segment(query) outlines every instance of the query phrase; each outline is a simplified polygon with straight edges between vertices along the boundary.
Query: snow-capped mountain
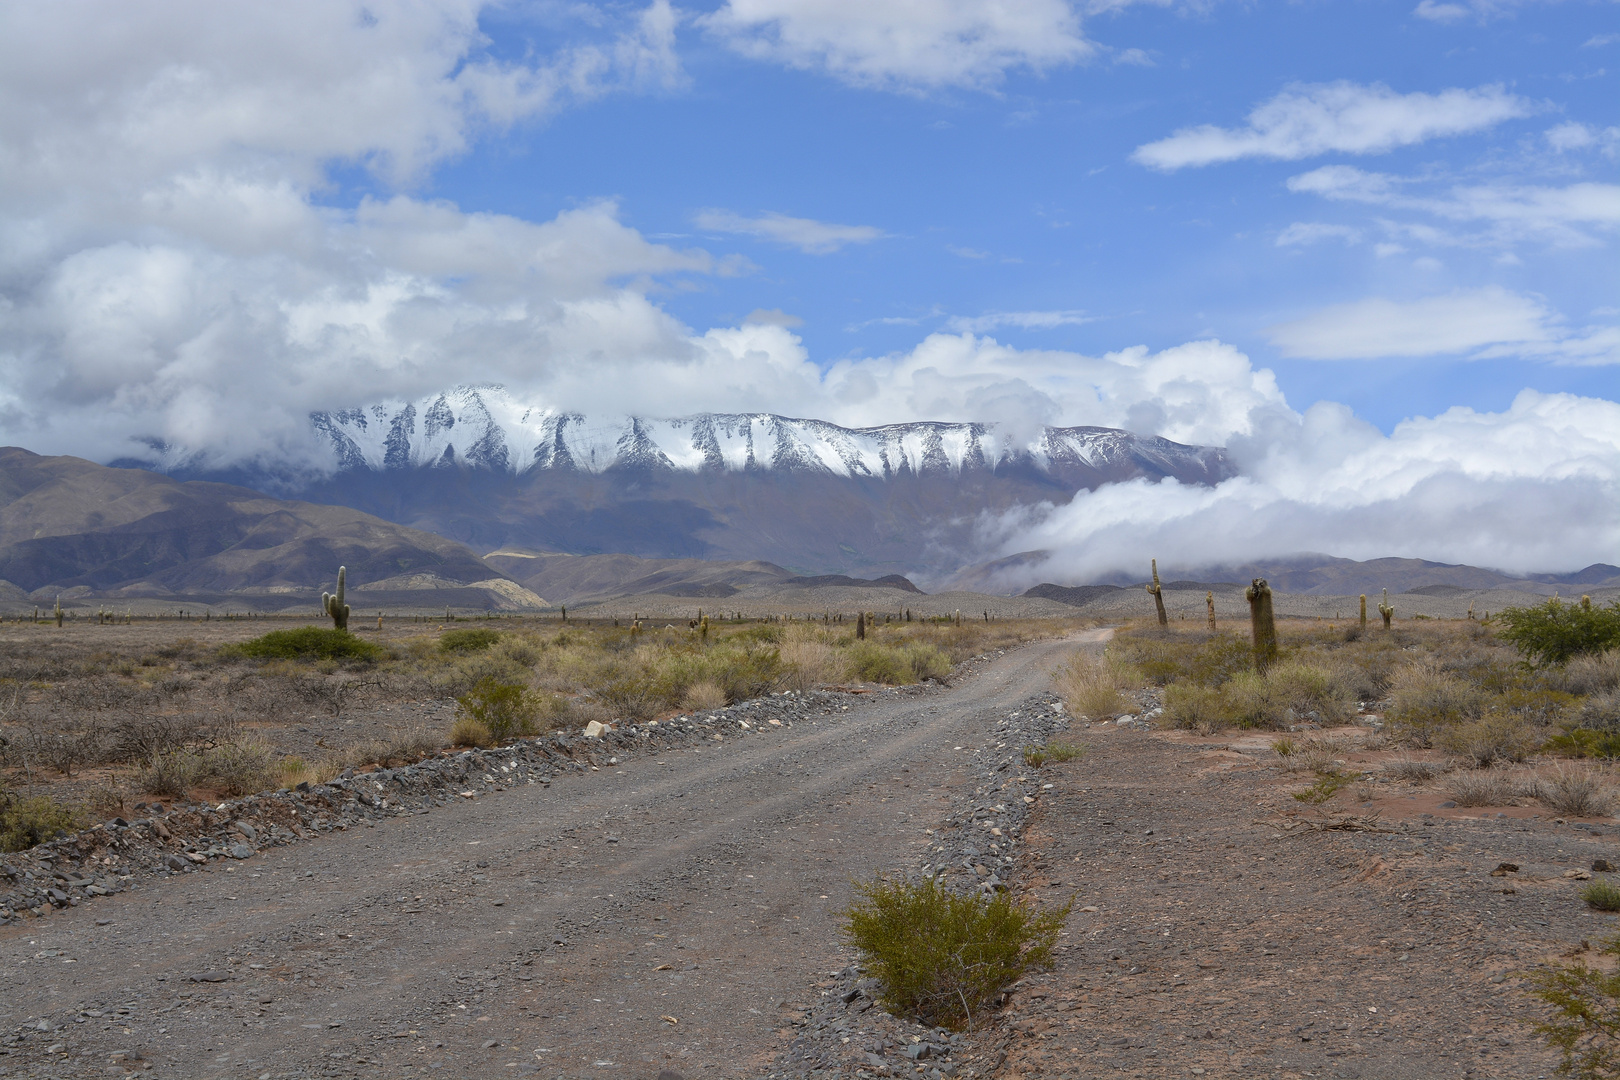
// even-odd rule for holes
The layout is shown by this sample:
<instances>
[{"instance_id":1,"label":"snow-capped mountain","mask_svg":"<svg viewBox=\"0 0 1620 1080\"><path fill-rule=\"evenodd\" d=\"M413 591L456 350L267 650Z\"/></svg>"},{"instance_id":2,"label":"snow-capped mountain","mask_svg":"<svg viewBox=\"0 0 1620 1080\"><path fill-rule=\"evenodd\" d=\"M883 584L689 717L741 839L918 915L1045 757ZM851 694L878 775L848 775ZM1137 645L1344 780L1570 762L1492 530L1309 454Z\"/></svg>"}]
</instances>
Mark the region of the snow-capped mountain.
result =
<instances>
[{"instance_id":1,"label":"snow-capped mountain","mask_svg":"<svg viewBox=\"0 0 1620 1080\"><path fill-rule=\"evenodd\" d=\"M1132 466L1149 473L1216 479L1227 472L1224 452L1100 427L1045 428L1031 441L1014 441L994 426L981 423L921 422L852 429L819 420L790 418L772 414L702 414L680 418L596 417L517 401L500 387L468 386L412 402L395 401L312 415L312 425L330 441L339 468L380 470L461 466L519 475L535 470L559 470L598 474L617 469L711 472L774 470L849 478L881 478L991 471L1018 464L1048 474L1076 469L1108 472Z\"/></svg>"}]
</instances>

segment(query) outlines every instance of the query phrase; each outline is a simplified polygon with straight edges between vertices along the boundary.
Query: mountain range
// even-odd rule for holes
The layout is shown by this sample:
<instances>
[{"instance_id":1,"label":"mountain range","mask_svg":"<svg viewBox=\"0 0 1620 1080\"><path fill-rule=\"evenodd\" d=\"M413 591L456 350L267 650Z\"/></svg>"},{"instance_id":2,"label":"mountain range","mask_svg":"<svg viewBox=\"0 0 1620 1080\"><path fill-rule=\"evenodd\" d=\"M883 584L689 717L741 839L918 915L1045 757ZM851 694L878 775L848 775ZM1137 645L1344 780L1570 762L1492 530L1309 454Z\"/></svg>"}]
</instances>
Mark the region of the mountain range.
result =
<instances>
[{"instance_id":1,"label":"mountain range","mask_svg":"<svg viewBox=\"0 0 1620 1080\"><path fill-rule=\"evenodd\" d=\"M341 505L453 539L482 552L509 549L579 554L622 553L659 559L767 560L802 574L947 574L982 557L973 540L977 516L1040 503L1066 503L1079 491L1142 477L1209 485L1235 474L1225 451L1099 427L1042 427L1025 439L987 423L926 422L857 428L771 414L705 414L669 419L633 416L595 417L520 401L498 387L470 386L414 401L392 401L312 415L311 424L329 449L332 471L303 477L273 466L223 473L200 470L180 451L168 451L143 464L179 477L224 480L313 502Z\"/></svg>"}]
</instances>

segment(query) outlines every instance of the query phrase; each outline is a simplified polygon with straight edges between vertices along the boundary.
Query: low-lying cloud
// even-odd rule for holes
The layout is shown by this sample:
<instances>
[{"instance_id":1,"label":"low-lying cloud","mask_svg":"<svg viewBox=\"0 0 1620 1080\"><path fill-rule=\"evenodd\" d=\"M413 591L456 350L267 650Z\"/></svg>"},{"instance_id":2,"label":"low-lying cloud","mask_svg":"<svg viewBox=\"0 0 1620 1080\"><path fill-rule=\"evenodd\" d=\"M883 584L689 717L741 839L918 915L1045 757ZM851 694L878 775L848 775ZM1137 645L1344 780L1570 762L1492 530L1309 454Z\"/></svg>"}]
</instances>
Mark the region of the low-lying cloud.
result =
<instances>
[{"instance_id":1,"label":"low-lying cloud","mask_svg":"<svg viewBox=\"0 0 1620 1080\"><path fill-rule=\"evenodd\" d=\"M981 522L985 541L1003 554L1045 549L1047 561L1005 572L997 584L1008 591L1044 581L1085 582L1121 573L1144 577L1149 556L1158 558L1161 574L1177 577L1207 567L1318 551L1355 559L1402 556L1528 572L1574 569L1613 558L1620 545L1620 403L1526 390L1500 414L1454 408L1439 416L1404 421L1387 437L1339 405L1321 403L1291 422L1277 422L1255 438L1233 440L1245 474L1210 489L1142 480L1081 494L1065 507L1026 510Z\"/></svg>"}]
</instances>

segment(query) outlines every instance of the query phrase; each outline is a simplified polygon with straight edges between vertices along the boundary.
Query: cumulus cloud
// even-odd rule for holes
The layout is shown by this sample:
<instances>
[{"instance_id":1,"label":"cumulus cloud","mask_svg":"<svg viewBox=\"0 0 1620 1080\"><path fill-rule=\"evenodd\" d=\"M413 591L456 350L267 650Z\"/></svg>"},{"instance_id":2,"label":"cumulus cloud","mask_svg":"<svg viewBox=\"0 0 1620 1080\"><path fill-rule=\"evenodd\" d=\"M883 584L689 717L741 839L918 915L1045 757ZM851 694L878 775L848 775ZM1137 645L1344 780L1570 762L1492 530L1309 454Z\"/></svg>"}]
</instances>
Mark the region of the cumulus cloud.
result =
<instances>
[{"instance_id":1,"label":"cumulus cloud","mask_svg":"<svg viewBox=\"0 0 1620 1080\"><path fill-rule=\"evenodd\" d=\"M997 584L1008 591L1044 581L1083 582L1122 572L1140 575L1149 552L1172 577L1204 567L1321 551L1356 559L1401 555L1529 572L1573 569L1611 558L1620 541L1620 403L1526 390L1501 414L1454 408L1436 417L1404 421L1386 437L1339 405L1318 404L1292 422L1276 421L1258 438L1239 441L1234 450L1244 462L1244 475L1210 488L1138 481L1080 494L1071 504L983 519L983 535L999 539L1001 553L1045 549L1046 562L1008 572Z\"/></svg>"},{"instance_id":2,"label":"cumulus cloud","mask_svg":"<svg viewBox=\"0 0 1620 1080\"><path fill-rule=\"evenodd\" d=\"M1333 360L1436 356L1465 354L1479 358L1513 356L1583 364L1620 363L1620 328L1596 327L1577 332L1566 329L1561 318L1536 298L1516 294L1495 285L1413 300L1371 298L1322 308L1299 320L1271 327L1268 336L1285 357L1319 360Z\"/></svg>"},{"instance_id":3,"label":"cumulus cloud","mask_svg":"<svg viewBox=\"0 0 1620 1080\"><path fill-rule=\"evenodd\" d=\"M1235 129L1206 125L1179 130L1169 137L1137 148L1131 159L1164 172L1252 157L1295 160L1330 152L1362 154L1381 153L1434 138L1479 131L1531 112L1530 104L1497 86L1401 94L1382 84L1363 85L1342 81L1336 83L1292 86L1250 112L1247 127Z\"/></svg>"},{"instance_id":4,"label":"cumulus cloud","mask_svg":"<svg viewBox=\"0 0 1620 1080\"><path fill-rule=\"evenodd\" d=\"M1091 56L1096 48L1084 38L1076 11L1063 0L1026 0L1020 3L983 3L976 0L729 0L721 9L699 21L741 55L800 69L822 71L850 85L917 92L953 87L982 89L996 86L1011 69L1038 70L1076 63Z\"/></svg>"},{"instance_id":5,"label":"cumulus cloud","mask_svg":"<svg viewBox=\"0 0 1620 1080\"><path fill-rule=\"evenodd\" d=\"M1437 194L1416 193L1425 185L1405 177L1369 172L1350 166L1332 164L1287 179L1287 190L1330 199L1414 211L1453 221L1482 223L1491 231L1478 242L1505 243L1533 239L1571 246L1588 246L1597 242L1593 234L1620 228L1620 185L1585 181L1560 187L1541 185L1455 185Z\"/></svg>"},{"instance_id":6,"label":"cumulus cloud","mask_svg":"<svg viewBox=\"0 0 1620 1080\"><path fill-rule=\"evenodd\" d=\"M834 224L769 212L752 217L721 209L707 209L695 214L694 221L698 228L713 232L747 235L793 247L810 254L828 254L836 252L846 245L868 243L887 236L882 230L871 226Z\"/></svg>"}]
</instances>

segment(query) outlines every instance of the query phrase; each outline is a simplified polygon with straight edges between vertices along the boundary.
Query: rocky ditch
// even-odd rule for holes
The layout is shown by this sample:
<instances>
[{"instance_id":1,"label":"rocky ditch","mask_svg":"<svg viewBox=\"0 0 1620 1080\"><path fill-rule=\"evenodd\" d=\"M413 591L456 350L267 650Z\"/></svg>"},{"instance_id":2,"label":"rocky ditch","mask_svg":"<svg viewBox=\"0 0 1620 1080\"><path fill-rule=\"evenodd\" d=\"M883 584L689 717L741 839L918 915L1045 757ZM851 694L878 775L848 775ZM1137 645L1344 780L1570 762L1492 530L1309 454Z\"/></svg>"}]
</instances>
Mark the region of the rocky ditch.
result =
<instances>
[{"instance_id":1,"label":"rocky ditch","mask_svg":"<svg viewBox=\"0 0 1620 1080\"><path fill-rule=\"evenodd\" d=\"M848 710L848 693L787 691L722 709L606 729L595 735L555 733L492 749L451 752L405 767L346 772L330 783L264 793L217 804L176 804L161 812L131 820L120 817L24 851L0 857L0 925L42 916L54 909L73 907L153 881L208 869L217 864L251 858L264 849L306 841L325 833L365 826L385 817L427 812L459 799L476 799L523 784L549 784L554 776L614 766L633 754L738 737L767 738L798 723ZM922 686L871 691L884 694L920 693Z\"/></svg>"},{"instance_id":2,"label":"rocky ditch","mask_svg":"<svg viewBox=\"0 0 1620 1080\"><path fill-rule=\"evenodd\" d=\"M998 721L983 746L974 750L976 782L973 794L957 799L941 826L933 830L934 842L908 867L896 869L914 879L929 877L952 889L989 895L1002 889L1016 867L1024 822L1044 787L1038 770L1024 763L1024 749L1043 747L1056 735L1069 731L1069 719L1055 694L1032 695ZM846 1077L906 1076L942 1080L947 1077L976 1078L982 1071L960 1060L971 1055L972 1035L931 1028L891 1015L878 1004L881 989L858 962L833 973L816 986L817 996L811 1003L790 1004L790 1023L799 1030L763 1080L831 1080Z\"/></svg>"}]
</instances>

